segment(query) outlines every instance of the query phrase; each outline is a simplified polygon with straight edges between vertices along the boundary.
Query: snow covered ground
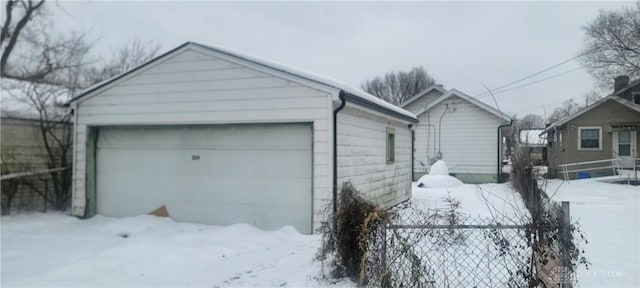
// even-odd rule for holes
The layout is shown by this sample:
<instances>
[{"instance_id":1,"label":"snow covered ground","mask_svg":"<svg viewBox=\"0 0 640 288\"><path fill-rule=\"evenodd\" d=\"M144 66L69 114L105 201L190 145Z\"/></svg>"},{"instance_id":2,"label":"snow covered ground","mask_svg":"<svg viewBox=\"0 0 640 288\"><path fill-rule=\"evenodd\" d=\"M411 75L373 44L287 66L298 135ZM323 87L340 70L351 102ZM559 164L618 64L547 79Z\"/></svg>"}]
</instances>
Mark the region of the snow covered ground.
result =
<instances>
[{"instance_id":1,"label":"snow covered ground","mask_svg":"<svg viewBox=\"0 0 640 288\"><path fill-rule=\"evenodd\" d=\"M581 245L586 252L586 256L592 265L588 270L581 268L577 274L581 287L640 287L640 186L603 183L601 178L566 181L554 179L548 181L546 191L556 201L570 201L570 213L573 220L577 220L589 243Z\"/></svg>"},{"instance_id":2,"label":"snow covered ground","mask_svg":"<svg viewBox=\"0 0 640 288\"><path fill-rule=\"evenodd\" d=\"M417 187L418 183L413 183L412 195L412 201L416 206L422 210L447 209L447 204L445 198L450 197L459 200L461 205L459 212L472 217L487 218L499 220L503 224L522 224L521 219L528 217L528 212L519 194L515 193L508 184L488 184L474 185L466 184L457 187L439 188L423 188ZM437 179L437 182L447 185L449 181Z\"/></svg>"},{"instance_id":3,"label":"snow covered ground","mask_svg":"<svg viewBox=\"0 0 640 288\"><path fill-rule=\"evenodd\" d=\"M99 216L83 221L61 213L2 216L1 287L24 286L137 286L266 287L353 286L347 281L331 284L317 280L321 265L313 260L320 243L320 235L301 235L292 228L286 227L276 231L263 231L247 225L213 226L174 222L170 219L151 216L142 216L118 219ZM551 179L546 190L557 201L570 201L572 218L579 221L589 243L582 246L593 266L588 270L581 269L578 274L581 287L640 287L640 187L604 183L591 179L566 182ZM461 212L471 215L509 219L519 219L526 211L518 195L512 191L509 184L464 185L451 188L417 188L414 182L413 201L422 209L446 208L445 198L450 196L461 201Z\"/></svg>"},{"instance_id":4,"label":"snow covered ground","mask_svg":"<svg viewBox=\"0 0 640 288\"><path fill-rule=\"evenodd\" d=\"M555 202L569 201L572 221L577 220L588 242L579 244L586 251L585 255L592 264L587 271L582 265L577 274L580 287L640 287L640 186L614 184L602 182L621 178L618 176L612 177L567 181L553 179L547 181L545 189ZM520 198L511 188L509 184L495 184L467 185L453 188L427 189L419 188L414 184L412 201L423 209L446 208L446 203L442 200L450 195L461 202L461 212L474 216L495 217L497 211L506 218L519 219L525 209ZM486 203L491 203L488 207Z\"/></svg>"},{"instance_id":5,"label":"snow covered ground","mask_svg":"<svg viewBox=\"0 0 640 288\"><path fill-rule=\"evenodd\" d=\"M118 219L97 216L88 220L80 220L66 215L49 213L2 217L2 287L23 286L93 287L97 286L176 287L192 286L211 287L241 287L322 286L327 284L314 279L320 268L319 263L312 261L320 243L319 235L301 235L292 228L286 227L276 231L263 231L248 225L234 225L225 227L173 222L169 219L152 216L142 216Z\"/></svg>"}]
</instances>

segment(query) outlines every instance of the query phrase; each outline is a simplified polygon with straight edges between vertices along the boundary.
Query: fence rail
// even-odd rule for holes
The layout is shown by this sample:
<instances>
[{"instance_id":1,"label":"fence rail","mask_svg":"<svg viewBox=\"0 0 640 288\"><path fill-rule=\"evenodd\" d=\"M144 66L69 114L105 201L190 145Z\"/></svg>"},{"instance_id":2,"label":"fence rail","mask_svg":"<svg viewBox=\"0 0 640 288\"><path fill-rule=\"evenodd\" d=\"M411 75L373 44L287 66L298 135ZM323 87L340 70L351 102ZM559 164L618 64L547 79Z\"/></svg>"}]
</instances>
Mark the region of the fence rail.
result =
<instances>
[{"instance_id":1,"label":"fence rail","mask_svg":"<svg viewBox=\"0 0 640 288\"><path fill-rule=\"evenodd\" d=\"M56 206L58 200L55 193L50 193L50 189L53 188L51 174L57 172L68 170L68 167L57 168L22 172L12 173L0 175L0 181L2 185L1 194L1 215L10 215L12 210L35 211L48 211L48 205Z\"/></svg>"},{"instance_id":2,"label":"fence rail","mask_svg":"<svg viewBox=\"0 0 640 288\"><path fill-rule=\"evenodd\" d=\"M62 171L70 168L66 167L63 167L61 168L56 168L43 170L33 171L15 173L0 175L0 181L7 180L24 177L30 176L47 173Z\"/></svg>"},{"instance_id":3,"label":"fence rail","mask_svg":"<svg viewBox=\"0 0 640 288\"><path fill-rule=\"evenodd\" d=\"M569 180L569 173L590 171L603 170L611 169L613 175L617 175L619 171L628 167L625 167L624 161L633 162L631 169L633 173L637 175L638 167L639 169L640 158L631 158L626 160L621 157L614 157L614 158L598 160L570 163L558 165L561 169L565 180ZM592 167L576 168L581 166L590 166ZM600 164L602 165L595 165Z\"/></svg>"},{"instance_id":4,"label":"fence rail","mask_svg":"<svg viewBox=\"0 0 640 288\"><path fill-rule=\"evenodd\" d=\"M564 178L564 180L569 180L569 173L590 171L611 169L614 176L616 173L616 169L622 169L621 164L619 158L613 158L609 159L590 161L571 163L559 165L557 166L562 169ZM578 169L570 169L570 167L576 167L590 165L590 166L596 164L604 164L593 167L589 167Z\"/></svg>"}]
</instances>

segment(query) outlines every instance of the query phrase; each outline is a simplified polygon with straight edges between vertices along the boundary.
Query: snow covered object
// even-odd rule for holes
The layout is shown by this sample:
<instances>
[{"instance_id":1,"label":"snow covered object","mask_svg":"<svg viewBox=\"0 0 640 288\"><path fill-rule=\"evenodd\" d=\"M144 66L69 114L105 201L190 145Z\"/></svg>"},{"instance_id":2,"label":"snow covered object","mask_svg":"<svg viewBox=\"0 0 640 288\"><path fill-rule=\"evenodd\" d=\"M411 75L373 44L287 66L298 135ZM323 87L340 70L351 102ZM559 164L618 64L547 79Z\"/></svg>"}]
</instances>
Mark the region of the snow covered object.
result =
<instances>
[{"instance_id":1,"label":"snow covered object","mask_svg":"<svg viewBox=\"0 0 640 288\"><path fill-rule=\"evenodd\" d=\"M441 160L439 160L430 167L429 173L421 177L418 181L418 187L423 188L446 188L462 186L463 182L452 176L450 176L446 162Z\"/></svg>"},{"instance_id":2,"label":"snow covered object","mask_svg":"<svg viewBox=\"0 0 640 288\"><path fill-rule=\"evenodd\" d=\"M448 167L445 161L441 160L437 160L430 168L429 173L431 175L449 175L449 172Z\"/></svg>"}]
</instances>

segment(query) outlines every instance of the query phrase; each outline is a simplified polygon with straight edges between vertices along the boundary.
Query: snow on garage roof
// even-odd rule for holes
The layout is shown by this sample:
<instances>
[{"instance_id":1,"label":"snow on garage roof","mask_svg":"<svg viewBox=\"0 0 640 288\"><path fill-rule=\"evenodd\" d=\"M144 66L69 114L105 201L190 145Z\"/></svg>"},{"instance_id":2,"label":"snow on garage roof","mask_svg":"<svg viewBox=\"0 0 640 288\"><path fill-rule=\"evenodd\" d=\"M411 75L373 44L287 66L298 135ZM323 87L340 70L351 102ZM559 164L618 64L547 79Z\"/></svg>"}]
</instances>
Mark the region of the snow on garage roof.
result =
<instances>
[{"instance_id":1,"label":"snow on garage roof","mask_svg":"<svg viewBox=\"0 0 640 288\"><path fill-rule=\"evenodd\" d=\"M287 78L295 78L299 81L306 82L311 82L324 87L324 90L338 90L333 92L343 91L346 95L346 99L365 107L370 108L409 122L417 123L417 117L412 113L385 101L375 96L331 78L294 68L278 63L242 53L234 52L230 50L216 47L209 46L193 42L186 42L178 47L159 56L131 70L92 86L83 91L76 97L72 99L69 103L74 102L86 96L94 94L107 88L152 64L184 50L191 49L215 56L221 56L247 64L251 64L260 66Z\"/></svg>"}]
</instances>

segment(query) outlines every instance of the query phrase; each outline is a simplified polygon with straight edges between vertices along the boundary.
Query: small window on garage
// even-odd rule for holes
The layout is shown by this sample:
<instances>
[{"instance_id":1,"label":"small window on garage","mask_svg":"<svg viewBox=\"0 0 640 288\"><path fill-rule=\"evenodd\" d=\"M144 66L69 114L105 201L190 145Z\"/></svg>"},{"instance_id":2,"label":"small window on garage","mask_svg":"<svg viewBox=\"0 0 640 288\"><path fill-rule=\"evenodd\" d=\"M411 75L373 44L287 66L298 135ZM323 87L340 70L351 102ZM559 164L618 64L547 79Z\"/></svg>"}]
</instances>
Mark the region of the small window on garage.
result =
<instances>
[{"instance_id":1,"label":"small window on garage","mask_svg":"<svg viewBox=\"0 0 640 288\"><path fill-rule=\"evenodd\" d=\"M389 126L386 130L386 160L387 164L391 164L395 162L395 129L393 128L389 128Z\"/></svg>"},{"instance_id":2,"label":"small window on garage","mask_svg":"<svg viewBox=\"0 0 640 288\"><path fill-rule=\"evenodd\" d=\"M578 135L579 145L579 150L601 150L602 131L600 127L580 127Z\"/></svg>"}]
</instances>

